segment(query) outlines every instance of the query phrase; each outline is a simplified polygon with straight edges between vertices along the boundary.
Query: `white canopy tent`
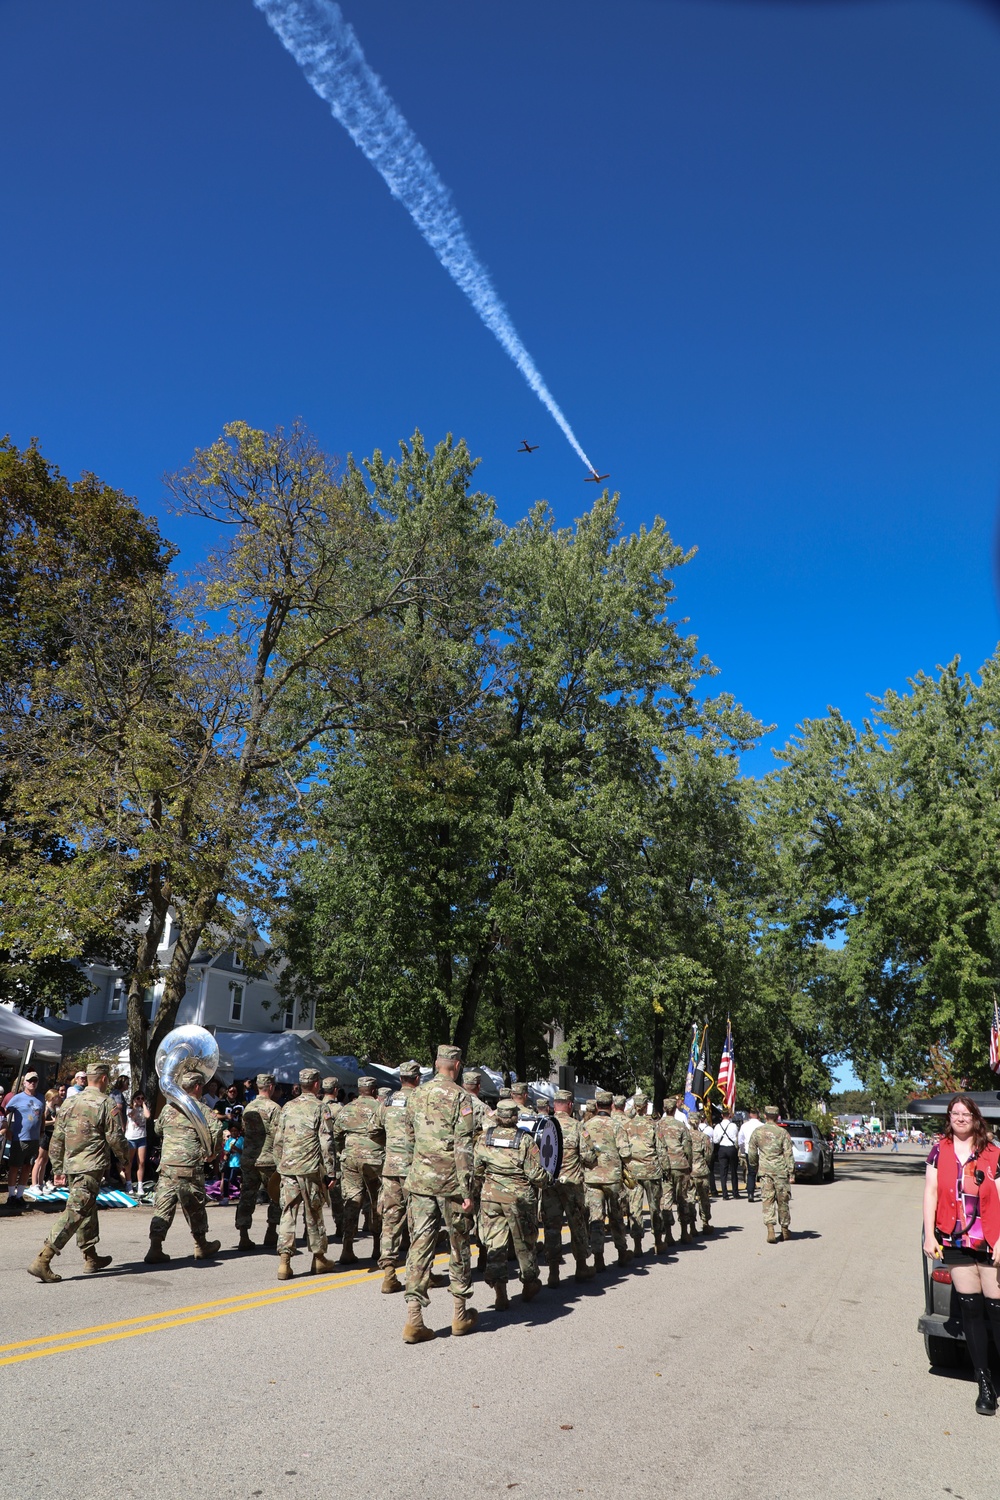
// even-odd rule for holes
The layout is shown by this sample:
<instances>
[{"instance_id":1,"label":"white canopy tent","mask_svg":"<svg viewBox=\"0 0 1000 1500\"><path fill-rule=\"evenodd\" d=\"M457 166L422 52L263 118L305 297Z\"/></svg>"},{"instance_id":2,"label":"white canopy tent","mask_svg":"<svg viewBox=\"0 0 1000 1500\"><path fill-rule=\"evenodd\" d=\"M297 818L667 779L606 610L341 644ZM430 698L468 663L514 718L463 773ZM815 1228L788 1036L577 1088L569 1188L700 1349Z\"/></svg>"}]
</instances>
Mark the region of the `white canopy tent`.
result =
<instances>
[{"instance_id":1,"label":"white canopy tent","mask_svg":"<svg viewBox=\"0 0 1000 1500\"><path fill-rule=\"evenodd\" d=\"M22 1059L31 1043L31 1058L47 1062L58 1062L62 1055L63 1037L58 1033L30 1021L4 1006L0 1006L0 1057L7 1059Z\"/></svg>"},{"instance_id":2,"label":"white canopy tent","mask_svg":"<svg viewBox=\"0 0 1000 1500\"><path fill-rule=\"evenodd\" d=\"M220 1066L220 1076L246 1079L263 1072L272 1074L279 1082L296 1084L300 1069L312 1067L318 1069L323 1077L334 1074L347 1090L356 1090L358 1073L345 1066L347 1059L326 1056L299 1034L290 1031L273 1033L217 1031L216 1039L231 1065L227 1074Z\"/></svg>"}]
</instances>

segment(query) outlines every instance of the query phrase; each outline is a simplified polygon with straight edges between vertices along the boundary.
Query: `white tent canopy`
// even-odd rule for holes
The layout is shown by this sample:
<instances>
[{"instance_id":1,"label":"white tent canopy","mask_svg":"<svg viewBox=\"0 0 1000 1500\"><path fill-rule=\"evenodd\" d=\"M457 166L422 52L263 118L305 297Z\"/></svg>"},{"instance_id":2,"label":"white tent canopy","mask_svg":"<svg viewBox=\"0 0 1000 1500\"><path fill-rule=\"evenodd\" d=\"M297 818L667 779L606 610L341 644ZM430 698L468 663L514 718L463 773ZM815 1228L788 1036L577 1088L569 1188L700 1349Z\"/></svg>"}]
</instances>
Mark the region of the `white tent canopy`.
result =
<instances>
[{"instance_id":1,"label":"white tent canopy","mask_svg":"<svg viewBox=\"0 0 1000 1500\"><path fill-rule=\"evenodd\" d=\"M291 1031L275 1033L217 1031L216 1036L221 1051L227 1053L232 1065L232 1076L238 1079L252 1077L261 1072L271 1073L279 1082L297 1083L300 1069L315 1068L324 1076L335 1074L343 1086L349 1089L356 1089L358 1074L344 1066L344 1059L326 1057L301 1036Z\"/></svg>"},{"instance_id":2,"label":"white tent canopy","mask_svg":"<svg viewBox=\"0 0 1000 1500\"><path fill-rule=\"evenodd\" d=\"M61 1035L26 1019L10 1009L0 1005L0 1055L6 1059L18 1059L22 1057L30 1040L32 1044L32 1058L44 1061L58 1061L62 1055L63 1039Z\"/></svg>"}]
</instances>

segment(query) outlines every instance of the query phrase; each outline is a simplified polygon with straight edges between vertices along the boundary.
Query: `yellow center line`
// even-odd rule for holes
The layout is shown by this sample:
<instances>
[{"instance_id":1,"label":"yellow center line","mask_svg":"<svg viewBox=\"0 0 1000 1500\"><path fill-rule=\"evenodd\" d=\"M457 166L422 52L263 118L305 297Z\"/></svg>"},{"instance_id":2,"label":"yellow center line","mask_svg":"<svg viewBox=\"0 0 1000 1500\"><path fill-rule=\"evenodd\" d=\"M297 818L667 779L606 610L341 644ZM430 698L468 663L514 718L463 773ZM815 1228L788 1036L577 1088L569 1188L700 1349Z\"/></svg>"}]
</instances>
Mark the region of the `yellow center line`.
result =
<instances>
[{"instance_id":1,"label":"yellow center line","mask_svg":"<svg viewBox=\"0 0 1000 1500\"><path fill-rule=\"evenodd\" d=\"M322 1277L288 1292L280 1292L275 1289L263 1289L211 1302L196 1304L113 1323L98 1325L1 1346L0 1351L25 1350L0 1358L0 1367L132 1338L303 1298L322 1292L375 1282L371 1271L351 1272L334 1278ZM435 1256L435 1265L447 1260L447 1256ZM92 1333L100 1335L92 1338L82 1337ZM52 1347L40 1348L36 1346L48 1343Z\"/></svg>"}]
</instances>

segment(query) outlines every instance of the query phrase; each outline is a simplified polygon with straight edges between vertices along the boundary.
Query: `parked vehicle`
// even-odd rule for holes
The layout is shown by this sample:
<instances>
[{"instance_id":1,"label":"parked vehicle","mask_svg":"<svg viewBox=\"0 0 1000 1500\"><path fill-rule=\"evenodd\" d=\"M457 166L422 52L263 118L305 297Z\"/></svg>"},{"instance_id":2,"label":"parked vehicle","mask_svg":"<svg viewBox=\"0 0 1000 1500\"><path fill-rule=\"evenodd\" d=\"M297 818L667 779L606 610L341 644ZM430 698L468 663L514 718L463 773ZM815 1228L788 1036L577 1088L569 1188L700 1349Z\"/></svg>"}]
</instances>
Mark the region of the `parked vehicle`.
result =
<instances>
[{"instance_id":1,"label":"parked vehicle","mask_svg":"<svg viewBox=\"0 0 1000 1500\"><path fill-rule=\"evenodd\" d=\"M795 1163L795 1179L819 1182L830 1182L834 1180L835 1171L833 1150L828 1139L823 1136L814 1123L801 1121L783 1121L783 1125L791 1137Z\"/></svg>"}]
</instances>

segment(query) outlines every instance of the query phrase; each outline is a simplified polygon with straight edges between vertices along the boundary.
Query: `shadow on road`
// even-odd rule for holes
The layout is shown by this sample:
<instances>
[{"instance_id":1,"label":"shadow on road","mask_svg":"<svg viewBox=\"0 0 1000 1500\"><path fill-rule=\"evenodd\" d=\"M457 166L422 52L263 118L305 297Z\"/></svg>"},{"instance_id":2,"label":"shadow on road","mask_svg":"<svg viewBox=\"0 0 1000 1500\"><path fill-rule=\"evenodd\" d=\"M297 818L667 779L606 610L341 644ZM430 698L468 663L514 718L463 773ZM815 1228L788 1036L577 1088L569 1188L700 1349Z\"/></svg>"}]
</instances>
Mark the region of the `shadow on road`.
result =
<instances>
[{"instance_id":1,"label":"shadow on road","mask_svg":"<svg viewBox=\"0 0 1000 1500\"><path fill-rule=\"evenodd\" d=\"M860 1155L836 1158L836 1180L864 1180L879 1176L923 1176L926 1164L925 1155L871 1156Z\"/></svg>"}]
</instances>

